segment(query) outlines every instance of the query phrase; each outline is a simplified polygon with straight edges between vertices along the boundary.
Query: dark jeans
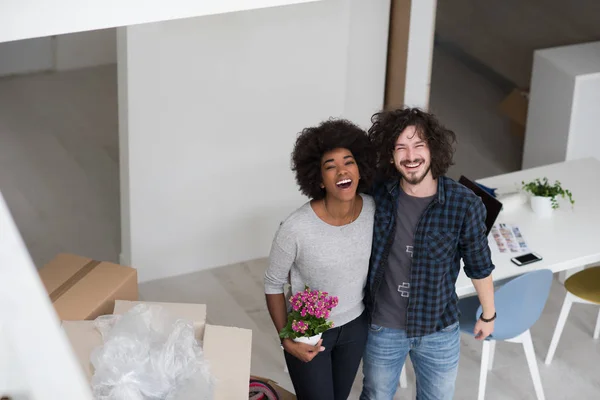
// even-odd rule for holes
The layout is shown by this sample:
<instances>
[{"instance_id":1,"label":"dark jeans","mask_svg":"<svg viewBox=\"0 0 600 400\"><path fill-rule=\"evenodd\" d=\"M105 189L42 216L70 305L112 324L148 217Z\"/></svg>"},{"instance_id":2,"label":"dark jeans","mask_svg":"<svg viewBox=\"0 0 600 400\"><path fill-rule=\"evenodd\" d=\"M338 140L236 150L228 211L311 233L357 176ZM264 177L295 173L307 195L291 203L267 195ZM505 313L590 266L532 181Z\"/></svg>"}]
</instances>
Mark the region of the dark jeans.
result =
<instances>
[{"instance_id":1,"label":"dark jeans","mask_svg":"<svg viewBox=\"0 0 600 400\"><path fill-rule=\"evenodd\" d=\"M285 359L296 394L298 400L346 400L350 393L365 348L368 331L368 323L366 311L360 317L342 326L330 329L323 333L322 337L325 350L314 357L312 361L306 363L285 352Z\"/></svg>"}]
</instances>

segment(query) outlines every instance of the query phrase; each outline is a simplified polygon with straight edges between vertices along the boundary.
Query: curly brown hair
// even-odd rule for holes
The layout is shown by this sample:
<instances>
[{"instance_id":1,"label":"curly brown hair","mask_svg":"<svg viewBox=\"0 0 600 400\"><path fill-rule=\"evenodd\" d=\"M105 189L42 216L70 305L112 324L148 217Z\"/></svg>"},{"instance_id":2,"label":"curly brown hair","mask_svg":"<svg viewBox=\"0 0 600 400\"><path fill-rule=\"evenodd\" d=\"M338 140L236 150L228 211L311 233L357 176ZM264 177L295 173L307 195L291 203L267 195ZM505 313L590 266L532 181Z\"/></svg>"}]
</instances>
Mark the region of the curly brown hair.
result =
<instances>
[{"instance_id":1,"label":"curly brown hair","mask_svg":"<svg viewBox=\"0 0 600 400\"><path fill-rule=\"evenodd\" d=\"M342 119L331 119L321 123L317 126L306 128L298 135L292 154L292 169L295 173L297 182L302 193L312 199L319 200L325 197L326 191L321 187L322 179L321 165L323 154L338 148L344 148L351 152L357 164L361 178L358 185L357 192L363 192L369 188L375 173L375 159L371 144L366 132L348 120Z\"/></svg>"},{"instance_id":2,"label":"curly brown hair","mask_svg":"<svg viewBox=\"0 0 600 400\"><path fill-rule=\"evenodd\" d=\"M453 157L455 150L456 136L454 132L442 126L435 116L418 108L404 108L394 110L384 111L374 114L371 119L372 125L368 132L369 137L376 153L376 164L379 177L385 180L400 179L400 174L395 165L391 162L396 142L400 134L409 126L414 126L421 139L425 140L431 153L431 169L433 177L437 178L446 174L449 168L453 163Z\"/></svg>"}]
</instances>

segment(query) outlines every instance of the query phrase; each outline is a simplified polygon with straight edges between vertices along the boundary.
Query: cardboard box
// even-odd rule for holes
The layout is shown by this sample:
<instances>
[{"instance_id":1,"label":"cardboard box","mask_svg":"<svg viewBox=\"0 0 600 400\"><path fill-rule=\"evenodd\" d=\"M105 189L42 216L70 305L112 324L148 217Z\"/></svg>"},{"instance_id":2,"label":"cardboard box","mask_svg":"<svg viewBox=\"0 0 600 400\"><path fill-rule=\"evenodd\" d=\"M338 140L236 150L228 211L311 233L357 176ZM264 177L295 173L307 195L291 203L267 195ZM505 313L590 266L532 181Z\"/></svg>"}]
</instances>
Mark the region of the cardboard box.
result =
<instances>
[{"instance_id":1,"label":"cardboard box","mask_svg":"<svg viewBox=\"0 0 600 400\"><path fill-rule=\"evenodd\" d=\"M250 369L251 359L252 331L247 329L218 326L206 324L206 306L198 304L162 303L127 301L116 300L114 314L123 314L138 304L161 305L173 316L193 321L197 339L202 340L204 354L210 365L211 372L215 379L214 400L248 399L249 390ZM103 344L102 338L99 332L95 329L93 321L63 321L63 327L89 381L93 374L93 367L90 362L90 356L93 349Z\"/></svg>"},{"instance_id":2,"label":"cardboard box","mask_svg":"<svg viewBox=\"0 0 600 400\"><path fill-rule=\"evenodd\" d=\"M112 313L115 299L128 300L138 300L138 292L137 273L135 269L107 262L96 261L88 258L70 254L60 254L39 270L40 278L45 286L56 311L61 320L92 320L99 316Z\"/></svg>"},{"instance_id":3,"label":"cardboard box","mask_svg":"<svg viewBox=\"0 0 600 400\"><path fill-rule=\"evenodd\" d=\"M521 138L524 138L527 120L527 116L529 96L528 92L526 90L518 89L514 89L501 103L499 107L501 112L511 120L511 132Z\"/></svg>"},{"instance_id":4,"label":"cardboard box","mask_svg":"<svg viewBox=\"0 0 600 400\"><path fill-rule=\"evenodd\" d=\"M278 383L268 378L257 376L251 376L252 379L255 379L260 381L265 382L275 390L279 396L280 400L296 400L297 398L294 394L281 387Z\"/></svg>"}]
</instances>

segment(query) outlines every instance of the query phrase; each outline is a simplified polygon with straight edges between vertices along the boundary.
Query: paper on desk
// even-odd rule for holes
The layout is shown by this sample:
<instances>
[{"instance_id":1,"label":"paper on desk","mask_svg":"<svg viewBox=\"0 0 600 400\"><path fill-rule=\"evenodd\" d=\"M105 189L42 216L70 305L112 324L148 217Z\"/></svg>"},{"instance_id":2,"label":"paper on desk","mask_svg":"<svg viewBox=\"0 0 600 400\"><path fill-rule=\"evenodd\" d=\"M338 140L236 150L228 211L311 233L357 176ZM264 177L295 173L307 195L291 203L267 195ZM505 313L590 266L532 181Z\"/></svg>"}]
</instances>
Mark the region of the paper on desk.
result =
<instances>
[{"instance_id":1,"label":"paper on desk","mask_svg":"<svg viewBox=\"0 0 600 400\"><path fill-rule=\"evenodd\" d=\"M491 232L498 248L501 253L521 253L530 252L526 242L519 229L518 226L504 223L500 223L493 226Z\"/></svg>"},{"instance_id":2,"label":"paper on desk","mask_svg":"<svg viewBox=\"0 0 600 400\"><path fill-rule=\"evenodd\" d=\"M495 195L498 197L506 196L516 194L521 192L521 187L515 183L511 185L508 185L495 188Z\"/></svg>"}]
</instances>

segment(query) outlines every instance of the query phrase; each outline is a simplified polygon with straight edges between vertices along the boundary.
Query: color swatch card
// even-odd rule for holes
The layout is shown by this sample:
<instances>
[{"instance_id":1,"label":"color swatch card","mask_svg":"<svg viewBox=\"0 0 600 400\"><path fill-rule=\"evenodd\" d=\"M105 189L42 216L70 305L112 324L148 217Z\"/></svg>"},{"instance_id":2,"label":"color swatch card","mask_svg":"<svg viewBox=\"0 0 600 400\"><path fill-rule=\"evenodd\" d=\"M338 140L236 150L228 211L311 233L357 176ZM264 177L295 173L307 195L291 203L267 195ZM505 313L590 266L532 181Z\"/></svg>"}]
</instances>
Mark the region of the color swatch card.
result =
<instances>
[{"instance_id":1,"label":"color swatch card","mask_svg":"<svg viewBox=\"0 0 600 400\"><path fill-rule=\"evenodd\" d=\"M498 249L501 253L522 253L529 252L528 246L519 229L518 226L504 223L500 223L493 226L491 232L494 239L497 245Z\"/></svg>"}]
</instances>

